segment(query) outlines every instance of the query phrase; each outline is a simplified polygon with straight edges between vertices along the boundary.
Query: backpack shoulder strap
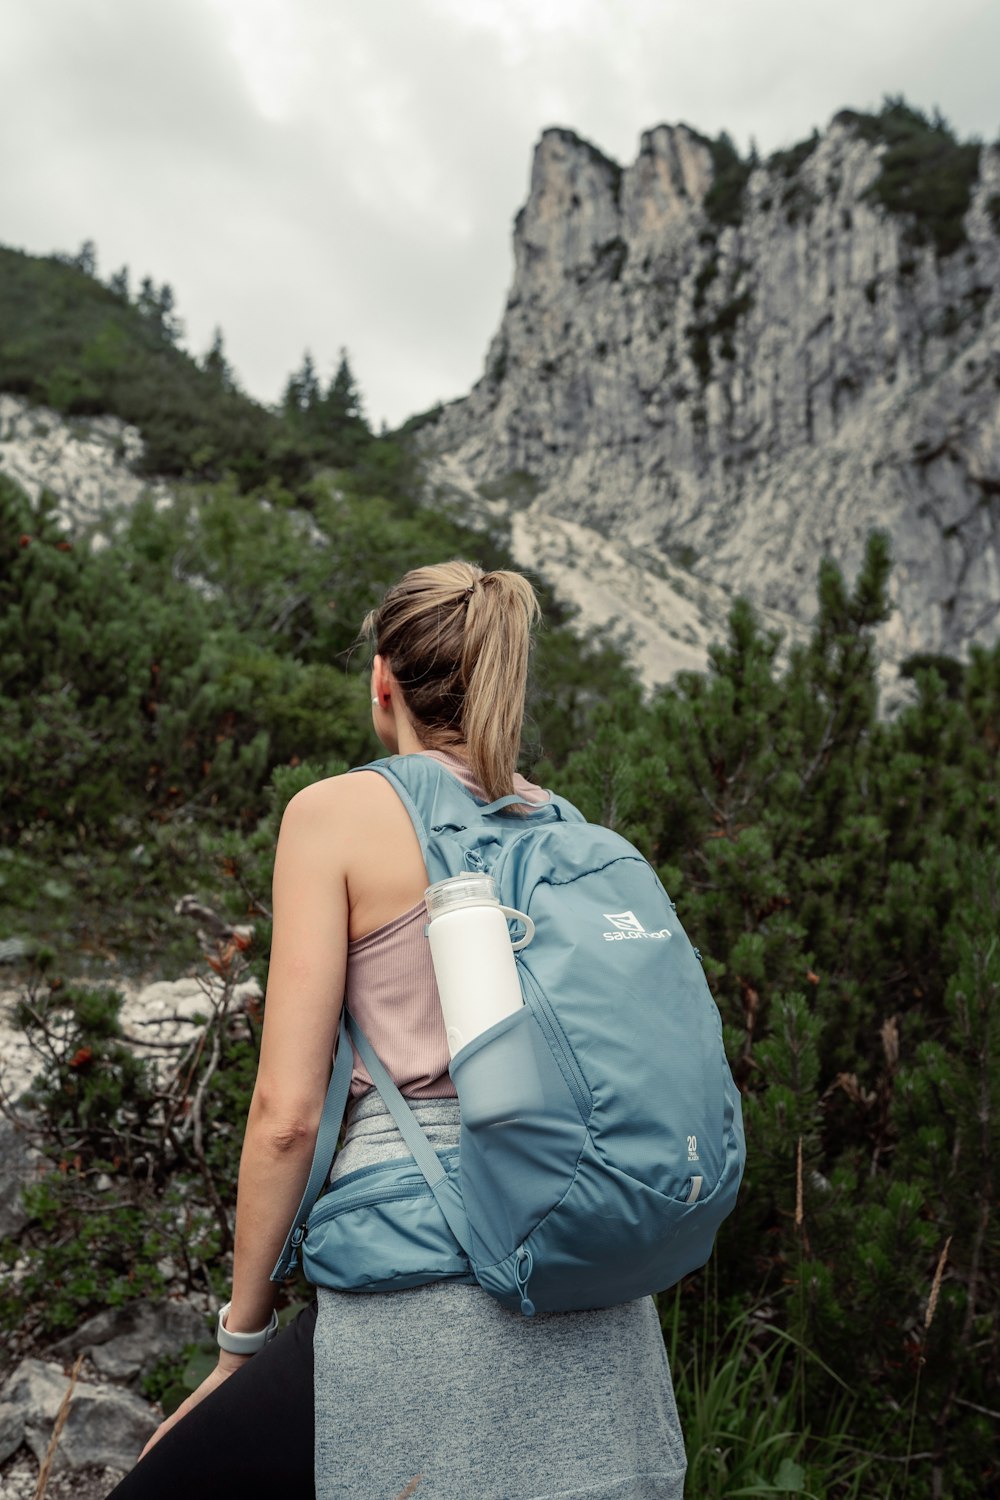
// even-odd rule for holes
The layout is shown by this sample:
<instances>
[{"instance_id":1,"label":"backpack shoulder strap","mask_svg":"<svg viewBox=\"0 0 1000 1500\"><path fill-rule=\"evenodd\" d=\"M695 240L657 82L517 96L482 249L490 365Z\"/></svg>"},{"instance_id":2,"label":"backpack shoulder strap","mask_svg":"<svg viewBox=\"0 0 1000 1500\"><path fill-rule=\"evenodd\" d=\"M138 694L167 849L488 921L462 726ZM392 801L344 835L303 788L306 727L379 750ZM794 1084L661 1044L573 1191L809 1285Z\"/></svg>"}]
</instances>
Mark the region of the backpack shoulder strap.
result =
<instances>
[{"instance_id":1,"label":"backpack shoulder strap","mask_svg":"<svg viewBox=\"0 0 1000 1500\"><path fill-rule=\"evenodd\" d=\"M442 822L461 826L473 814L477 803L455 778L447 775L440 764L426 757L391 756L352 769L356 771L374 771L386 779L404 804L418 839L426 864L428 860L430 829Z\"/></svg>"},{"instance_id":2,"label":"backpack shoulder strap","mask_svg":"<svg viewBox=\"0 0 1000 1500\"><path fill-rule=\"evenodd\" d=\"M309 1174L303 1194L277 1262L270 1276L270 1281L284 1281L294 1270L310 1210L325 1186L335 1156L353 1074L353 1053L348 1032L348 1019L346 1004L342 1010L335 1061L322 1112Z\"/></svg>"},{"instance_id":3,"label":"backpack shoulder strap","mask_svg":"<svg viewBox=\"0 0 1000 1500\"><path fill-rule=\"evenodd\" d=\"M341 1016L336 1059L324 1103L308 1179L283 1247L269 1279L273 1282L285 1281L295 1270L310 1211L325 1188L336 1152L353 1073L353 1042L387 1108L436 1199L450 1229L466 1255L471 1254L471 1239L465 1210L437 1154L359 1025L344 1006Z\"/></svg>"},{"instance_id":4,"label":"backpack shoulder strap","mask_svg":"<svg viewBox=\"0 0 1000 1500\"><path fill-rule=\"evenodd\" d=\"M442 833L488 828L505 809L515 804L528 809L516 820L505 820L518 832L531 827L553 822L585 822L583 815L566 799L551 792L548 801L530 807L513 793L484 804L464 787L459 780L437 761L421 754L383 758L353 769L357 771L375 771L389 781L406 808L416 833L431 880L442 878L451 870L439 871L434 846L437 836Z\"/></svg>"},{"instance_id":5,"label":"backpack shoulder strap","mask_svg":"<svg viewBox=\"0 0 1000 1500\"><path fill-rule=\"evenodd\" d=\"M460 1196L456 1194L439 1157L408 1107L404 1098L354 1017L348 1017L348 1027L351 1038L377 1090L430 1188L456 1240L467 1255L471 1255L471 1238L467 1219Z\"/></svg>"}]
</instances>

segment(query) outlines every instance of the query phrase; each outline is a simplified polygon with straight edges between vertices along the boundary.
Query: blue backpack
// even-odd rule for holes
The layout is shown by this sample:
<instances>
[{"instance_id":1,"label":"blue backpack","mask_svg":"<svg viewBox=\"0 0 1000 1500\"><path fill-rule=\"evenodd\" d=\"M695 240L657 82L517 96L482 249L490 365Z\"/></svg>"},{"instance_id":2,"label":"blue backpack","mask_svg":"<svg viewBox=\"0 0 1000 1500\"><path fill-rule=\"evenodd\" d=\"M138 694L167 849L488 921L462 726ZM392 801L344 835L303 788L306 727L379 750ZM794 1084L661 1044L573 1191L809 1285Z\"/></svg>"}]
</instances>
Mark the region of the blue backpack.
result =
<instances>
[{"instance_id":1,"label":"blue backpack","mask_svg":"<svg viewBox=\"0 0 1000 1500\"><path fill-rule=\"evenodd\" d=\"M336 1290L390 1290L446 1278L477 1282L507 1307L525 1314L604 1307L667 1288L708 1260L718 1227L734 1206L746 1156L740 1101L724 1052L720 1018L699 961L652 866L624 838L587 821L571 803L556 796L529 812L505 813L514 795L484 806L436 760L419 755L388 758L367 767L388 779L410 813L432 883L474 869L492 874L502 903L532 917L535 939L516 954L525 1006L468 1043L450 1063L461 1115L459 1148L435 1152L356 1022L345 1013L309 1182L271 1280L285 1279L301 1253L308 1280ZM350 1172L321 1197L335 1152L353 1071L352 1039L411 1153L409 1157Z\"/></svg>"}]
</instances>

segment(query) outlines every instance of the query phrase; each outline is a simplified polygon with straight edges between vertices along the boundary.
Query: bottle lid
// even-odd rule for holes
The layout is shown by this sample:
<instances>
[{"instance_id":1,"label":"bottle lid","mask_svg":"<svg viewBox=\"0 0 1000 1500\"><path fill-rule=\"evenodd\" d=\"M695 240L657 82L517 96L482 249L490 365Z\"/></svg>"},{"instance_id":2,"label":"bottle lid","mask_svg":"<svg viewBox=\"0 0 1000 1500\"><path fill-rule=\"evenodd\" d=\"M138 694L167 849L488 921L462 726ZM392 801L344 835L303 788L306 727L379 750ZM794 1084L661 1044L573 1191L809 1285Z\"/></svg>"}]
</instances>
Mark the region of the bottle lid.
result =
<instances>
[{"instance_id":1,"label":"bottle lid","mask_svg":"<svg viewBox=\"0 0 1000 1500\"><path fill-rule=\"evenodd\" d=\"M428 887L424 897L427 910L431 919L460 908L475 906L500 906L493 877L483 872L474 873L470 872L437 882Z\"/></svg>"}]
</instances>

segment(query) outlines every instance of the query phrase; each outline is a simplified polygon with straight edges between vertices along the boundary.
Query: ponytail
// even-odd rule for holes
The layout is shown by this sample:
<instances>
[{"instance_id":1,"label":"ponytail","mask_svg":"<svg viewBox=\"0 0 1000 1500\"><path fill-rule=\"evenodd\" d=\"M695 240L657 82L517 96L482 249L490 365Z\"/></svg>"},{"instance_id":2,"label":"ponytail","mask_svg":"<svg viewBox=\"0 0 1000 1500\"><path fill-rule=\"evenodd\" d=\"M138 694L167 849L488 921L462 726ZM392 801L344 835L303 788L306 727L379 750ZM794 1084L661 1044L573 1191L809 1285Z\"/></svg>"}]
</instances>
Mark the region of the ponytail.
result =
<instances>
[{"instance_id":1,"label":"ponytail","mask_svg":"<svg viewBox=\"0 0 1000 1500\"><path fill-rule=\"evenodd\" d=\"M474 776L491 799L513 792L513 779L520 750L532 627L540 611L531 585L522 575L508 570L485 574L473 588L467 612L461 672L467 689L462 727Z\"/></svg>"},{"instance_id":2,"label":"ponytail","mask_svg":"<svg viewBox=\"0 0 1000 1500\"><path fill-rule=\"evenodd\" d=\"M445 750L464 747L474 777L490 800L512 793L522 731L532 628L540 613L532 585L519 573L503 570L487 573L473 564L458 560L413 570L387 593L381 605L366 618L363 628L376 651L386 658L402 691L420 741L428 748Z\"/></svg>"}]
</instances>

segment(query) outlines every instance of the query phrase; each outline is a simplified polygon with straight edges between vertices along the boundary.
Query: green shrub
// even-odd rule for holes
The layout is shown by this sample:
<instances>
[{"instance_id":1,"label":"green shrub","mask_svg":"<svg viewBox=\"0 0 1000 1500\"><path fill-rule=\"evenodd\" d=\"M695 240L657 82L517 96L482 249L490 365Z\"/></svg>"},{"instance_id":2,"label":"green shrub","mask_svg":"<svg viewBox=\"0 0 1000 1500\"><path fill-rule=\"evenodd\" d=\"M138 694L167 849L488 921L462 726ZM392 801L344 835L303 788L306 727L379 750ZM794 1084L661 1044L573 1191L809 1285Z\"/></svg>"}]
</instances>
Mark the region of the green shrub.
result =
<instances>
[{"instance_id":1,"label":"green shrub","mask_svg":"<svg viewBox=\"0 0 1000 1500\"><path fill-rule=\"evenodd\" d=\"M685 674L646 708L623 695L610 699L589 744L569 758L559 788L635 842L656 866L703 953L744 1100L749 1162L739 1206L721 1232L709 1270L682 1287L681 1361L704 1325L710 1330L700 1377L725 1386L724 1439L707 1446L703 1462L736 1463L759 1408L751 1389L768 1387L755 1353L730 1364L725 1309L754 1309L768 1333L754 1343L770 1370L777 1330L819 1359L800 1380L797 1359L776 1362L768 1408L789 1441L780 1451L803 1469L805 1487L822 1495L822 1442L850 1423L849 1447L883 1458L856 1494L982 1494L997 1477L992 1427L971 1408L996 1410L1000 1379L998 1240L989 1228L999 1139L1000 1027L1000 796L1000 648L973 652L956 697L935 670L917 672L917 700L890 723L878 720L872 631L886 612L887 551L876 537L853 590L828 562L820 570L820 607L812 638L777 668L777 640L740 604L707 675ZM949 1240L949 1256L930 1320L932 1283ZM754 1463L758 1479L776 1483L778 1460ZM837 1411L846 1386L862 1397ZM907 1471L907 1453L934 1455Z\"/></svg>"},{"instance_id":2,"label":"green shrub","mask_svg":"<svg viewBox=\"0 0 1000 1500\"><path fill-rule=\"evenodd\" d=\"M804 164L814 153L820 142L820 135L815 129L810 137L788 148L776 151L767 158L766 165L768 171L787 179L795 178Z\"/></svg>"},{"instance_id":3,"label":"green shrub","mask_svg":"<svg viewBox=\"0 0 1000 1500\"><path fill-rule=\"evenodd\" d=\"M732 139L725 131L714 139L701 138L708 147L712 158L713 180L704 200L704 210L711 223L719 228L738 225L743 217L745 187L753 167L752 160L742 158Z\"/></svg>"},{"instance_id":4,"label":"green shrub","mask_svg":"<svg viewBox=\"0 0 1000 1500\"><path fill-rule=\"evenodd\" d=\"M893 213L908 216L907 238L913 245L932 244L940 257L952 254L966 242L964 219L979 172L980 143L961 143L940 113L930 117L899 98L887 98L879 114L844 113L840 118L848 121L862 138L884 146L879 175L867 195Z\"/></svg>"},{"instance_id":5,"label":"green shrub","mask_svg":"<svg viewBox=\"0 0 1000 1500\"><path fill-rule=\"evenodd\" d=\"M231 1210L246 1110L256 1065L257 1035L252 1021L234 1012L231 988L244 966L226 954L215 962L227 980L213 996L206 991L206 1038L195 1037L162 1077L124 1041L118 1017L123 998L115 991L54 987L29 991L18 1004L18 1019L45 1068L21 1103L30 1136L42 1150L45 1169L23 1194L30 1221L16 1253L20 1262L17 1278L0 1287L0 1325L12 1329L27 1323L45 1335L73 1327L98 1308L161 1294L169 1283L192 1289L212 1289L232 1240Z\"/></svg>"}]
</instances>

